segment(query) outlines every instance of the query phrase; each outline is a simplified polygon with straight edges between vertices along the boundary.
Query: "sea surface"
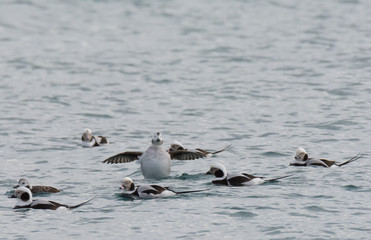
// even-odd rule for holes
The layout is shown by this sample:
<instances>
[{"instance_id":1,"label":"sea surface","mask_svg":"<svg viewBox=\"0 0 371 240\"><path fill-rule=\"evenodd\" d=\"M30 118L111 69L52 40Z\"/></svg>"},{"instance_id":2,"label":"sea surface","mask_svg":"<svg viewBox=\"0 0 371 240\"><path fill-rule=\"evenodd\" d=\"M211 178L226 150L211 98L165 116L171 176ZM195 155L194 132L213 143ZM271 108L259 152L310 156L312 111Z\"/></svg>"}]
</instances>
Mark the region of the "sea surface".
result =
<instances>
[{"instance_id":1,"label":"sea surface","mask_svg":"<svg viewBox=\"0 0 371 240\"><path fill-rule=\"evenodd\" d=\"M219 0L169 0L95 1L1 0L0 5L0 194L0 239L371 239L371 1L361 0L269 0L265 1ZM175 140L182 142L185 147L217 150L231 144L232 148L213 157L191 161L173 161L171 177L159 180L144 179L138 163L102 164L103 159L124 151L143 151L150 146L151 137L157 132L162 132L165 149ZM49 185L63 189L62 193L41 195L36 197L68 204L76 204L96 196L90 203L73 210L13 210L16 200L8 198L20 177L27 177L33 185ZM138 184L156 183L180 191L204 189L208 191L152 200L129 200L120 196L119 181L128 175ZM223 163L229 172L244 172L269 178L292 174L289 178L252 187L223 187L210 184L213 177L204 174L214 162ZM364 157L343 167L326 168L289 166L298 147L304 147L310 156L344 161L359 153ZM111 144L103 147L83 148L80 144L82 131L89 127L94 134L107 136Z\"/></svg>"}]
</instances>

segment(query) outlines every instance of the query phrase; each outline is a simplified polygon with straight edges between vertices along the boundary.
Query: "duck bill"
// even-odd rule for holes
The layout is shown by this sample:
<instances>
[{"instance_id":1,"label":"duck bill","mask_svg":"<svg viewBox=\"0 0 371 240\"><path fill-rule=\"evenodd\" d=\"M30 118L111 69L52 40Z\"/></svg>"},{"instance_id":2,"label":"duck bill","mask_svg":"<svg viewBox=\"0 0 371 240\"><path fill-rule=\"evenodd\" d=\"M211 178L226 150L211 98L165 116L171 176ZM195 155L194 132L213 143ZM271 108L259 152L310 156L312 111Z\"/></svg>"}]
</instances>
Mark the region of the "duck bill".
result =
<instances>
[{"instance_id":1,"label":"duck bill","mask_svg":"<svg viewBox=\"0 0 371 240\"><path fill-rule=\"evenodd\" d=\"M209 171L204 174L208 175L212 175L212 173L213 172Z\"/></svg>"},{"instance_id":2,"label":"duck bill","mask_svg":"<svg viewBox=\"0 0 371 240\"><path fill-rule=\"evenodd\" d=\"M15 188L15 189L21 186L17 185L12 187Z\"/></svg>"},{"instance_id":3,"label":"duck bill","mask_svg":"<svg viewBox=\"0 0 371 240\"><path fill-rule=\"evenodd\" d=\"M14 194L8 197L9 198L17 198Z\"/></svg>"}]
</instances>

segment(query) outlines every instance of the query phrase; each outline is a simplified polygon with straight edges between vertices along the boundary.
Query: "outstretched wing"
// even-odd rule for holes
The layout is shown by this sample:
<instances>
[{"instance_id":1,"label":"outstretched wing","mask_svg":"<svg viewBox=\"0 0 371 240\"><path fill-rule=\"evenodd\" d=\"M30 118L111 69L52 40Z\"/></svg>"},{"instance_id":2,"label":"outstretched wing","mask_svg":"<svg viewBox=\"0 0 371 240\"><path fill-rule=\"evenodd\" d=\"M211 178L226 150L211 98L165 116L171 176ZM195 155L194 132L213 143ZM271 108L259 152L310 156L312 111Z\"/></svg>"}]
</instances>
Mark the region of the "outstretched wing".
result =
<instances>
[{"instance_id":1,"label":"outstretched wing","mask_svg":"<svg viewBox=\"0 0 371 240\"><path fill-rule=\"evenodd\" d=\"M134 152L129 151L121 153L108 158L103 161L103 163L109 163L113 164L113 163L117 164L118 163L122 163L131 162L139 159L139 157L144 153L140 152Z\"/></svg>"},{"instance_id":2,"label":"outstretched wing","mask_svg":"<svg viewBox=\"0 0 371 240\"><path fill-rule=\"evenodd\" d=\"M193 160L206 157L208 155L204 153L196 150L176 150L178 151L173 151L169 152L171 159L182 160Z\"/></svg>"}]
</instances>

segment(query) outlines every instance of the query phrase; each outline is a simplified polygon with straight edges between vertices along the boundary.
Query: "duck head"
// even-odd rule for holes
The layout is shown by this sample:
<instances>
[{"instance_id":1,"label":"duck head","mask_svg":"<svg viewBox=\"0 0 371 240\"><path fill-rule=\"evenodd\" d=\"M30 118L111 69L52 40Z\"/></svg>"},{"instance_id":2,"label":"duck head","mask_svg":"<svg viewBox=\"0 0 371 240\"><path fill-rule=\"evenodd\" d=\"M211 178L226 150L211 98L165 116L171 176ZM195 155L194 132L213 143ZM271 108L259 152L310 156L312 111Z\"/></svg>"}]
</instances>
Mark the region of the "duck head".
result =
<instances>
[{"instance_id":1,"label":"duck head","mask_svg":"<svg viewBox=\"0 0 371 240\"><path fill-rule=\"evenodd\" d=\"M20 187L18 188L17 188L12 196L9 197L12 198L17 198L18 200L16 206L21 206L28 205L32 203L32 195L31 190L25 187Z\"/></svg>"},{"instance_id":2,"label":"duck head","mask_svg":"<svg viewBox=\"0 0 371 240\"><path fill-rule=\"evenodd\" d=\"M32 186L29 181L25 178L20 178L22 179L19 179L18 183L15 187L14 185L13 188L25 187L31 189L32 189Z\"/></svg>"},{"instance_id":3,"label":"duck head","mask_svg":"<svg viewBox=\"0 0 371 240\"><path fill-rule=\"evenodd\" d=\"M82 141L88 142L92 141L93 135L92 136L92 131L89 129L85 129L82 135Z\"/></svg>"},{"instance_id":4,"label":"duck head","mask_svg":"<svg viewBox=\"0 0 371 240\"><path fill-rule=\"evenodd\" d=\"M307 161L308 159L308 155L306 151L304 151L306 150L302 148L298 148L296 151L295 158L295 160L300 161Z\"/></svg>"},{"instance_id":5,"label":"duck head","mask_svg":"<svg viewBox=\"0 0 371 240\"><path fill-rule=\"evenodd\" d=\"M209 171L205 173L207 174L211 174L218 178L224 178L227 174L226 168L224 167L225 166L219 163L216 163L211 165Z\"/></svg>"},{"instance_id":6,"label":"duck head","mask_svg":"<svg viewBox=\"0 0 371 240\"><path fill-rule=\"evenodd\" d=\"M185 150L185 149L182 144L178 141L174 141L171 145L169 149L168 148L168 152L178 151L181 150Z\"/></svg>"},{"instance_id":7,"label":"duck head","mask_svg":"<svg viewBox=\"0 0 371 240\"><path fill-rule=\"evenodd\" d=\"M132 191L135 190L135 186L131 178L127 177L126 177L122 179L120 189L128 191Z\"/></svg>"},{"instance_id":8,"label":"duck head","mask_svg":"<svg viewBox=\"0 0 371 240\"><path fill-rule=\"evenodd\" d=\"M155 134L154 135L152 139L152 144L155 145L162 145L163 141L161 137L161 133L159 132L158 132Z\"/></svg>"}]
</instances>

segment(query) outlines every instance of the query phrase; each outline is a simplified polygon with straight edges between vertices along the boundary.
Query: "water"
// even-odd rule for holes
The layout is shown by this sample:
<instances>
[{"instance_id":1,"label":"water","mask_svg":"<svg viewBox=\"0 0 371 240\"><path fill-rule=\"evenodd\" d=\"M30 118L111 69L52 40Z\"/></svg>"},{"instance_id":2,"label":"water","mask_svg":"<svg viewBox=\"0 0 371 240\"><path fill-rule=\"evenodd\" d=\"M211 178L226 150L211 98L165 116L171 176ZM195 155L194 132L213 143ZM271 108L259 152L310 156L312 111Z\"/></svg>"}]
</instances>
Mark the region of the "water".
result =
<instances>
[{"instance_id":1,"label":"water","mask_svg":"<svg viewBox=\"0 0 371 240\"><path fill-rule=\"evenodd\" d=\"M3 196L0 205L0 239L49 239L53 238L126 239L244 239L370 239L371 223L369 200L371 196L369 153L371 130L370 122L371 94L370 2L353 0L333 1L130 1L5 1L0 2L0 191ZM152 133L162 131L166 146L176 139L191 148L217 149L233 143L233 148L213 158L186 162L174 161L170 178L157 181L143 179L137 163L106 165L100 162L111 155L127 150L143 151L149 146ZM73 205L97 195L90 204L71 211L13 210L15 200L6 198L20 177L27 177L34 185L43 184L62 188L64 193L39 197ZM211 177L203 175L214 161L223 163L230 172L243 172L270 177L291 174L295 176L275 183L246 188L229 188L210 185ZM118 188L119 180L128 175L138 184L155 183L181 190L211 188L208 192L189 194L164 199L131 201L120 198ZM364 158L340 168L297 168L288 166L298 146L306 148L311 156L344 160L360 152L365 154ZM89 127L95 135L107 135L112 144L105 147L87 149L79 146L82 130Z\"/></svg>"}]
</instances>

